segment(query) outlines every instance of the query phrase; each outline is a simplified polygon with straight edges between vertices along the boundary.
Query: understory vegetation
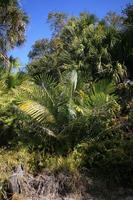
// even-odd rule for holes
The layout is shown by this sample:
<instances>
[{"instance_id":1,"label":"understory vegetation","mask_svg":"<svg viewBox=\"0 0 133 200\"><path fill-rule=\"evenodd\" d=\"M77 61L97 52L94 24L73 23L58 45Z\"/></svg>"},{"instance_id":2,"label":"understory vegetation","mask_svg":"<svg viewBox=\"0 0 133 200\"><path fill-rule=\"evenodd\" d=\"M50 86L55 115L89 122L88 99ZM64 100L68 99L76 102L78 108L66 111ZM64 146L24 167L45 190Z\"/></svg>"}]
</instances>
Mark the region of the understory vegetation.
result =
<instances>
[{"instance_id":1,"label":"understory vegetation","mask_svg":"<svg viewBox=\"0 0 133 200\"><path fill-rule=\"evenodd\" d=\"M64 13L49 13L48 18L51 28L53 34L50 40L45 38L37 40L29 53L29 63L23 72L20 68L17 72L13 69L18 66L17 60L10 56L10 66L6 67L2 57L0 61L0 169L1 173L0 180L0 189L3 182L14 168L17 165L21 163L26 166L27 170L35 175L43 170L50 171L67 171L71 173L89 172L92 176L105 180L109 184L117 184L126 187L133 186L133 80L133 5L127 5L120 16L113 12L109 12L105 18L101 20L94 15L86 12L80 13L79 17L69 17ZM24 42L25 38L25 27L28 22L28 17L22 10L17 2L13 0L7 1L0 1L0 50L5 53L11 48ZM19 20L15 21L17 15ZM18 27L19 32L15 31Z\"/></svg>"}]
</instances>

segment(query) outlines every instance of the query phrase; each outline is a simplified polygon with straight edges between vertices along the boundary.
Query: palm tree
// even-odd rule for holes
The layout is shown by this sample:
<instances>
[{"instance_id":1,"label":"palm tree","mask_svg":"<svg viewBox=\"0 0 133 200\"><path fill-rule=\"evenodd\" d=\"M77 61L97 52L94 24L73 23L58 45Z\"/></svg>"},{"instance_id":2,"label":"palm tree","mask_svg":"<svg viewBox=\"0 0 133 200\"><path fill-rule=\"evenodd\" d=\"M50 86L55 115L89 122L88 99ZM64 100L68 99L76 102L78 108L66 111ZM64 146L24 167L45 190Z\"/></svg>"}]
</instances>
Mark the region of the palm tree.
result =
<instances>
[{"instance_id":1,"label":"palm tree","mask_svg":"<svg viewBox=\"0 0 133 200\"><path fill-rule=\"evenodd\" d=\"M2 65L3 61L1 64L0 69L0 80L1 86L3 93L10 92L11 89L16 87L17 86L21 85L21 83L25 80L26 76L26 74L20 71L19 70L16 74L14 71L14 70L19 68L19 63L18 59L14 58L11 56L10 55L9 61L9 65L8 67L4 65Z\"/></svg>"},{"instance_id":2,"label":"palm tree","mask_svg":"<svg viewBox=\"0 0 133 200\"><path fill-rule=\"evenodd\" d=\"M59 83L54 82L50 77L43 76L37 77L35 81L37 83L27 81L21 85L20 89L15 91L19 109L31 116L34 119L40 123L42 127L46 130L48 134L53 135L57 137L66 132L70 127L74 127L74 124L80 123L80 119L83 122L82 118L87 119L93 115L98 116L101 112L102 114L107 111L107 108L111 109L116 102L115 97L113 93L115 85L109 81L105 80L97 83L92 84L84 84L86 83L79 84L77 80L81 79L80 78L75 70L71 72L67 73L65 72L61 82Z\"/></svg>"},{"instance_id":3,"label":"palm tree","mask_svg":"<svg viewBox=\"0 0 133 200\"><path fill-rule=\"evenodd\" d=\"M18 46L22 44L25 40L25 37L26 25L28 22L28 17L26 13L22 10L18 2L18 0L10 0L6 1L2 1L4 2L0 4L0 51L5 55L8 49L10 48L14 48L14 46L18 45Z\"/></svg>"}]
</instances>

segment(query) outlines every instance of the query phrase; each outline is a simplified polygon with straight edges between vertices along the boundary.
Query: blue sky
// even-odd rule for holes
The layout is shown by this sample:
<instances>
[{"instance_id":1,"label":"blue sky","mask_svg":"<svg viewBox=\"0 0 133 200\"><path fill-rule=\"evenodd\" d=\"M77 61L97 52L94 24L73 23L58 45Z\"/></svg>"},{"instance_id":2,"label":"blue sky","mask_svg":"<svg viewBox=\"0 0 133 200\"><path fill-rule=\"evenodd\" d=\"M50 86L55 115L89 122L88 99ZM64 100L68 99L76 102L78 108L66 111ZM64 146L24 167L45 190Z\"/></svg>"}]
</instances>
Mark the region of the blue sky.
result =
<instances>
[{"instance_id":1,"label":"blue sky","mask_svg":"<svg viewBox=\"0 0 133 200\"><path fill-rule=\"evenodd\" d=\"M133 0L20 0L20 2L23 8L28 14L30 18L30 22L27 28L27 40L25 44L21 47L17 48L10 52L14 57L18 57L22 66L23 66L28 62L28 58L27 56L31 48L35 41L41 38L49 38L51 37L51 33L47 19L48 13L51 11L59 11L66 12L69 16L72 14L78 16L80 12L85 11L89 11L90 13L94 13L97 17L102 18L105 16L108 11L112 10L118 13L120 13L127 3L133 3Z\"/></svg>"}]
</instances>

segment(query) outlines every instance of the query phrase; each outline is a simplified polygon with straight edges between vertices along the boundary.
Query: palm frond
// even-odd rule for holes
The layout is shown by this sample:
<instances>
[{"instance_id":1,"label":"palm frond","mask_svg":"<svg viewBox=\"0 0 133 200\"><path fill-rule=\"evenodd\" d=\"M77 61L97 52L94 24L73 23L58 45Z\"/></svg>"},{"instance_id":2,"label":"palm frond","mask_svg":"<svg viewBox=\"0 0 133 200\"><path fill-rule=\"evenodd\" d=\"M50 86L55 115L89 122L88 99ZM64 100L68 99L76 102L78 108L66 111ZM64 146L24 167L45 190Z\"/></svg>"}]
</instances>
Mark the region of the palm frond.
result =
<instances>
[{"instance_id":1,"label":"palm frond","mask_svg":"<svg viewBox=\"0 0 133 200\"><path fill-rule=\"evenodd\" d=\"M36 102L31 100L27 100L27 101L20 104L19 106L20 110L21 110L25 112L31 116L31 117L39 122L42 122L47 124L48 123L52 124L52 123L56 122L55 121L54 117L45 106L43 106L40 104Z\"/></svg>"}]
</instances>

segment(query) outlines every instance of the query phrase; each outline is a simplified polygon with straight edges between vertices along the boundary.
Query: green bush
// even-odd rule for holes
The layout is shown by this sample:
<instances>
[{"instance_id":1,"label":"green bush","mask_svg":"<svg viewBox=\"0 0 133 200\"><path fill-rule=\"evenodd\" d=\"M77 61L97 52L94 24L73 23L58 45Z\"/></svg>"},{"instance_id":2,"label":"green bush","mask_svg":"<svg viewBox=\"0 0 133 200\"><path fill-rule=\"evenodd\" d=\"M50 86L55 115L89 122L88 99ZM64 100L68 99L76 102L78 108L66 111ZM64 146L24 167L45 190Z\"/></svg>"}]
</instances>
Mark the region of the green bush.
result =
<instances>
[{"instance_id":1,"label":"green bush","mask_svg":"<svg viewBox=\"0 0 133 200\"><path fill-rule=\"evenodd\" d=\"M113 127L102 132L102 134L99 134L95 137L91 138L88 140L81 143L75 147L74 151L73 152L73 159L76 164L75 164L80 170L84 167L91 170L96 176L100 176L103 177L110 182L115 182L119 184L121 183L125 186L127 186L133 184L132 175L133 177L133 133L132 135L133 129L133 105L131 102L130 105L130 109L128 119L127 116L123 116L125 117L120 116L117 120L117 121L116 125L112 126Z\"/></svg>"}]
</instances>

